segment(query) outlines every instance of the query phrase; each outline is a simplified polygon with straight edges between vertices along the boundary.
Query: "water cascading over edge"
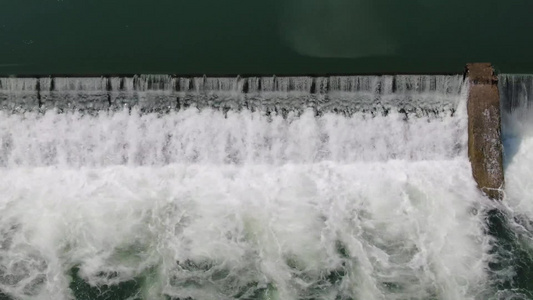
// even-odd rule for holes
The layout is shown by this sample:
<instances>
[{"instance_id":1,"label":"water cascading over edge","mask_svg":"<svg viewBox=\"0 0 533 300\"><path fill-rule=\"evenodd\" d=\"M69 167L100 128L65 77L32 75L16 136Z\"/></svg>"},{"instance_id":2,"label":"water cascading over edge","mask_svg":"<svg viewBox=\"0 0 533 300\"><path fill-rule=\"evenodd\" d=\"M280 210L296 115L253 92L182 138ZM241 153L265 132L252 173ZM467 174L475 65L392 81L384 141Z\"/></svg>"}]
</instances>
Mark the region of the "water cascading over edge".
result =
<instances>
[{"instance_id":1,"label":"water cascading over edge","mask_svg":"<svg viewBox=\"0 0 533 300\"><path fill-rule=\"evenodd\" d=\"M329 160L349 162L353 161L399 159L433 159L456 156L463 151L460 130L453 130L453 134L443 136L432 134L442 128L450 128L465 120L453 117L465 92L462 76L359 76L316 78L309 77L227 78L178 78L148 75L130 78L5 78L0 80L0 104L6 117L1 125L4 129L3 146L0 150L0 165L54 165L92 166L122 164L158 165L191 162L232 163L308 163ZM24 120L33 120L35 129L28 133L32 139L16 132L26 132ZM70 130L79 126L92 130ZM425 133L416 137L414 132Z\"/></svg>"},{"instance_id":2,"label":"water cascading over edge","mask_svg":"<svg viewBox=\"0 0 533 300\"><path fill-rule=\"evenodd\" d=\"M133 78L1 79L0 125L0 194L7 195L0 199L0 289L13 298L91 299L119 294L146 299L440 299L483 299L492 292L488 281L489 239L484 232L484 200L472 180L466 153L466 91L462 76L356 76L317 78L182 78L142 76Z\"/></svg>"},{"instance_id":3,"label":"water cascading over edge","mask_svg":"<svg viewBox=\"0 0 533 300\"><path fill-rule=\"evenodd\" d=\"M430 94L456 95L460 93L462 76L399 75L393 76L342 76L320 77L286 77L214 78L210 77L180 78L164 75L142 75L131 77L64 78L47 77L43 78L0 78L0 109L8 111L29 111L53 109L90 112L109 109L113 110L136 107L144 112L165 112L191 107L203 108L208 107L237 110L246 109L285 114L292 110L301 112L307 108L311 108L318 114L333 112L350 114L359 111L381 112L385 113L394 108L408 112L416 112L420 114L435 113L454 109L455 103L440 102Z\"/></svg>"}]
</instances>

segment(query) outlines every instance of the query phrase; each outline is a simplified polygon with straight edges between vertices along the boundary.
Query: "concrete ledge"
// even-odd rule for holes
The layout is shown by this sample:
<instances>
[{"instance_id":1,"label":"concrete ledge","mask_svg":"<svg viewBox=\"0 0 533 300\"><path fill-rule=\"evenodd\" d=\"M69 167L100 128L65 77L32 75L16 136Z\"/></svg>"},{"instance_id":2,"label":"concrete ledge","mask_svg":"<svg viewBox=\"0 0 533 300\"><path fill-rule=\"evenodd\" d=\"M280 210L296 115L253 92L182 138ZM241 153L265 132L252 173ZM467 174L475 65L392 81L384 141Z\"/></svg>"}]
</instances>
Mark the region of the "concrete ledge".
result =
<instances>
[{"instance_id":1,"label":"concrete ledge","mask_svg":"<svg viewBox=\"0 0 533 300\"><path fill-rule=\"evenodd\" d=\"M494 73L492 66L488 63L473 63L466 66L466 75L470 83L467 108L468 114L468 152L472 167L473 176L477 183L481 191L491 199L496 200L501 200L503 196L502 192L504 184L503 159L501 137L501 127L500 100L498 88L498 80Z\"/></svg>"}]
</instances>

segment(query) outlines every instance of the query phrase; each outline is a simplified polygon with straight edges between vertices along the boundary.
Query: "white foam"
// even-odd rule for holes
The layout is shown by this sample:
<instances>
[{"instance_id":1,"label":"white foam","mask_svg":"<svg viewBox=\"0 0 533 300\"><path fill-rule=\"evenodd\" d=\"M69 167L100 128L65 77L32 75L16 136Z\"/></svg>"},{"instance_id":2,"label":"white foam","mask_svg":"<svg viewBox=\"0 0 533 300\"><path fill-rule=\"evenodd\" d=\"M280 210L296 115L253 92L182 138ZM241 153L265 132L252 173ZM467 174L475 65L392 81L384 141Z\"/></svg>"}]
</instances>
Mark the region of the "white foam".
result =
<instances>
[{"instance_id":1,"label":"white foam","mask_svg":"<svg viewBox=\"0 0 533 300\"><path fill-rule=\"evenodd\" d=\"M58 167L5 169L0 171L1 214L2 244L0 263L5 274L19 274L9 285L2 281L1 288L22 298L28 297L28 287L33 285L39 297L59 299L68 297L68 279L65 275L72 266L80 265L80 275L92 284L109 284L131 279L154 267L161 282L159 292L175 296L208 299L228 298L247 285L275 287L281 299L298 299L306 295L318 298L336 294L365 299L424 299L435 297L442 299L474 299L485 287L488 240L483 235L483 218L470 213L482 200L469 175L469 164L464 158L444 161L364 163L342 164L330 162L303 165L287 164L282 166L262 165L233 166L221 165L171 165L159 168L122 166L102 168L63 169ZM346 273L336 285L324 279L333 271ZM210 265L209 271L186 270L183 264ZM101 275L118 271L118 276L110 279ZM198 285L186 285L195 280Z\"/></svg>"},{"instance_id":2,"label":"white foam","mask_svg":"<svg viewBox=\"0 0 533 300\"><path fill-rule=\"evenodd\" d=\"M505 175L506 183L506 199L510 209L515 210L517 214L526 214L529 218L533 218L533 204L528 200L533 191L533 186L528 179L531 175L531 166L533 166L533 135L533 110L531 107L531 90L533 82L533 77L530 75L504 75L499 76L499 87L504 110L502 113L502 132L504 148Z\"/></svg>"},{"instance_id":3,"label":"white foam","mask_svg":"<svg viewBox=\"0 0 533 300\"><path fill-rule=\"evenodd\" d=\"M414 118L404 121L405 115L393 112L386 116L372 116L360 113L348 118L333 114L326 114L318 119L310 109L300 117L290 116L285 119L280 116L268 117L259 112L228 112L226 116L218 111L207 109L200 112L195 108L160 116L154 114L142 115L125 111L114 113L101 112L98 116L75 114L59 114L51 110L44 115L33 113L13 115L0 113L0 136L2 143L0 150L0 164L7 167L56 165L77 167L81 166L136 165L162 165L170 163L211 163L215 164L232 163L240 164L261 163L307 163L331 160L341 162L368 161L382 161L390 159L425 160L451 158L465 154L464 118L448 116L436 118Z\"/></svg>"},{"instance_id":4,"label":"white foam","mask_svg":"<svg viewBox=\"0 0 533 300\"><path fill-rule=\"evenodd\" d=\"M533 110L525 109L518 109L510 113L505 113L503 118L504 154L506 169L505 173L507 201L517 213L525 213L531 218L533 218L533 205L529 198L533 191L533 185L530 179L532 174L531 168L533 164Z\"/></svg>"},{"instance_id":5,"label":"white foam","mask_svg":"<svg viewBox=\"0 0 533 300\"><path fill-rule=\"evenodd\" d=\"M463 94L456 114L406 119L404 114L393 112L386 116L357 113L350 117L328 114L318 117L310 110L299 117L290 114L285 118L246 111L224 113L210 109L190 109L164 115L102 112L95 116L50 111L43 115L28 113L21 115L0 114L1 161L0 176L0 289L18 299L70 299L68 271L77 266L83 279L95 287L150 276L141 289L146 298L156 299L164 294L175 297L201 299L232 299L239 295L253 298L262 293L282 300L351 298L362 299L478 299L487 294L490 239L485 233L483 212L486 202L475 186L466 154L466 121Z\"/></svg>"}]
</instances>

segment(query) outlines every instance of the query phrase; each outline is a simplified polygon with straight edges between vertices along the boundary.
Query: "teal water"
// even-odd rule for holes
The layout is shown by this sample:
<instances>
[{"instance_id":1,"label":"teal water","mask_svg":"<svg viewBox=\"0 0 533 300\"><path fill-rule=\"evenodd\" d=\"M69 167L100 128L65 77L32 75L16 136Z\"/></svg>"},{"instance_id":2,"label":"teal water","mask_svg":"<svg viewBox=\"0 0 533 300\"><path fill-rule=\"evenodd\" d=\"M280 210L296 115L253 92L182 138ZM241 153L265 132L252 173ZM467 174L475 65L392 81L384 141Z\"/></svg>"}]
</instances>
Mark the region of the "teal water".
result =
<instances>
[{"instance_id":1,"label":"teal water","mask_svg":"<svg viewBox=\"0 0 533 300\"><path fill-rule=\"evenodd\" d=\"M530 1L480 1L443 0L428 1L346 0L328 1L278 0L270 1L214 0L180 1L163 0L152 2L136 0L103 1L62 0L56 1L25 0L4 2L0 14L0 75L65 74L178 74L182 75L251 74L271 75L300 74L461 73L466 62L491 62L503 73L533 73L533 61L529 50L533 44L533 39L527 30L533 26L533 22L529 16L533 6Z\"/></svg>"}]
</instances>

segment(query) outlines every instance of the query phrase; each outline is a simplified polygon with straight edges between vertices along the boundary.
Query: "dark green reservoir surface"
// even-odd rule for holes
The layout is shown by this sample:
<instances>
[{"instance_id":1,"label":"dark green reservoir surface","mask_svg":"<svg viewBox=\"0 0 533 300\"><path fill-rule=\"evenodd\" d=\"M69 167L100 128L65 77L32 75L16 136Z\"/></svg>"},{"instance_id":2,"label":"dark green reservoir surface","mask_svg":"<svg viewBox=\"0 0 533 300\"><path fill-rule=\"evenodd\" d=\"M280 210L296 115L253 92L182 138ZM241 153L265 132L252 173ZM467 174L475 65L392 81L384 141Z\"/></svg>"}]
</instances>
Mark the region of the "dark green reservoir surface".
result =
<instances>
[{"instance_id":1,"label":"dark green reservoir surface","mask_svg":"<svg viewBox=\"0 0 533 300\"><path fill-rule=\"evenodd\" d=\"M533 21L533 2L528 0L484 0L409 0L405 1L365 0L221 0L160 0L156 1L124 0L48 0L2 1L0 12L0 75L42 75L49 74L82 75L147 73L161 73L187 75L311 74L418 73L461 73L466 62L491 61L501 73L533 73L533 58L531 54Z\"/></svg>"}]
</instances>

